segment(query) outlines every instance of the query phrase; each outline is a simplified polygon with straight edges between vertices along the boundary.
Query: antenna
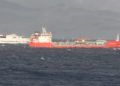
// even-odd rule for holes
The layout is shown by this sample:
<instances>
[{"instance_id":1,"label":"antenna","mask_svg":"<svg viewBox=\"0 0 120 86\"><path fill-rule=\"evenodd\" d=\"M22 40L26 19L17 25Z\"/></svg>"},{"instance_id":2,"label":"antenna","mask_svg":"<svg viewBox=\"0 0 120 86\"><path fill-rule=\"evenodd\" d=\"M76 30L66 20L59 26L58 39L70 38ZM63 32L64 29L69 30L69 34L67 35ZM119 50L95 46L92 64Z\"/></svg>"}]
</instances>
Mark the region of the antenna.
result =
<instances>
[{"instance_id":1,"label":"antenna","mask_svg":"<svg viewBox=\"0 0 120 86\"><path fill-rule=\"evenodd\" d=\"M120 41L120 35L118 34L117 33L117 37L116 41Z\"/></svg>"}]
</instances>

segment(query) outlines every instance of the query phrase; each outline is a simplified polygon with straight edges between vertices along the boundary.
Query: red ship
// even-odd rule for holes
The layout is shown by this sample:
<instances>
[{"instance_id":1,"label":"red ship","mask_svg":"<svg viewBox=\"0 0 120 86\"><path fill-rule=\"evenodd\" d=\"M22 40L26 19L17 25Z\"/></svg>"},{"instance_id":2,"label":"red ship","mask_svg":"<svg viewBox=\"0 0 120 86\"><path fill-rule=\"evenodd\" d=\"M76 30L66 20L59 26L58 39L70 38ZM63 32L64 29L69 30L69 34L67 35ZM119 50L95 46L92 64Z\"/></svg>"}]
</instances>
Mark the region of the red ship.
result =
<instances>
[{"instance_id":1,"label":"red ship","mask_svg":"<svg viewBox=\"0 0 120 86\"><path fill-rule=\"evenodd\" d=\"M62 41L58 42L52 42L52 33L51 32L47 32L45 28L46 27L42 27L42 33L37 32L31 35L29 45L30 47L39 48L120 48L119 34L117 37L117 40L109 41L103 40L102 43L97 43L97 41L93 42L85 42L83 39L81 44L81 42L76 43L75 41L73 42L60 42Z\"/></svg>"},{"instance_id":2,"label":"red ship","mask_svg":"<svg viewBox=\"0 0 120 86\"><path fill-rule=\"evenodd\" d=\"M30 37L30 41L29 45L30 47L43 48L49 48L53 47L52 38L52 33L51 32L47 32L45 28L46 27L42 27L42 33L37 32L31 35L33 36Z\"/></svg>"}]
</instances>

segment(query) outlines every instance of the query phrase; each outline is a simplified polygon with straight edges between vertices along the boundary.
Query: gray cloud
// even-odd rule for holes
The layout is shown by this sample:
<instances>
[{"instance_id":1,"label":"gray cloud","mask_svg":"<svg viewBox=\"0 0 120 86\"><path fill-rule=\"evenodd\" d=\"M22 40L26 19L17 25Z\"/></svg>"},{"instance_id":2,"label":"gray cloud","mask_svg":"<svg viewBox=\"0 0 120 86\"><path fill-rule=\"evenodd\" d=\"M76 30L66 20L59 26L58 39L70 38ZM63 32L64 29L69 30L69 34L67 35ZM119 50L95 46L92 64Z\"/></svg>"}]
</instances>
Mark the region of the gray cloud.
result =
<instances>
[{"instance_id":1,"label":"gray cloud","mask_svg":"<svg viewBox=\"0 0 120 86\"><path fill-rule=\"evenodd\" d=\"M53 36L56 38L73 38L79 36L86 36L92 38L113 38L114 35L116 35L116 33L120 33L120 13L119 9L120 9L119 3L120 1L118 0L0 0L0 27L1 33L6 33L4 32L12 33L12 32L25 34L30 35L33 31L40 30L42 24L47 24L48 30L53 32Z\"/></svg>"},{"instance_id":2,"label":"gray cloud","mask_svg":"<svg viewBox=\"0 0 120 86\"><path fill-rule=\"evenodd\" d=\"M15 2L27 7L36 8L40 8L41 6L41 8L53 6L59 6L59 5L63 6L64 5L65 6L72 7L72 6L80 8L80 7L93 10L108 10L119 11L120 7L119 2L120 4L120 0L73 0L75 1L71 0L59 0L61 1L55 0L6 0L9 1Z\"/></svg>"}]
</instances>

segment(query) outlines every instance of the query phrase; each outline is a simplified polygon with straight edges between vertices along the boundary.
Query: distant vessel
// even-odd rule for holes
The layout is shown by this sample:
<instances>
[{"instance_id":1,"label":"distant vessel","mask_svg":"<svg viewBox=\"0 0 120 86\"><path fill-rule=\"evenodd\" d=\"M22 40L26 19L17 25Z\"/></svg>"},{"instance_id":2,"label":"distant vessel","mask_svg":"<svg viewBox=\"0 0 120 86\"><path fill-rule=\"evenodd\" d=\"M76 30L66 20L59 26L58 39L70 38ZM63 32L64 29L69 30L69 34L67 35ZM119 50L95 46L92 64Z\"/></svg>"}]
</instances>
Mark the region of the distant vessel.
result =
<instances>
[{"instance_id":1,"label":"distant vessel","mask_svg":"<svg viewBox=\"0 0 120 86\"><path fill-rule=\"evenodd\" d=\"M29 42L29 38L24 38L21 36L19 36L15 34L12 34L8 35L0 35L0 44L27 44Z\"/></svg>"},{"instance_id":2,"label":"distant vessel","mask_svg":"<svg viewBox=\"0 0 120 86\"><path fill-rule=\"evenodd\" d=\"M42 27L42 32L40 33L41 32L36 32L33 34L32 34L30 38L30 42L27 44L31 47L40 48L120 48L119 34L118 36L117 34L117 39L112 41L102 40L96 40L94 41L95 40L90 41L92 40L87 40L87 41L83 39L78 40L74 41L70 42L72 41L65 41L67 42L62 41L56 42L52 42L52 34L51 32L47 32L45 28L46 27Z\"/></svg>"},{"instance_id":3,"label":"distant vessel","mask_svg":"<svg viewBox=\"0 0 120 86\"><path fill-rule=\"evenodd\" d=\"M29 45L31 47L42 47L45 48L43 47L49 48L53 47L52 38L52 33L51 32L47 32L45 28L46 27L42 27L42 33L36 32L35 33L31 35Z\"/></svg>"}]
</instances>

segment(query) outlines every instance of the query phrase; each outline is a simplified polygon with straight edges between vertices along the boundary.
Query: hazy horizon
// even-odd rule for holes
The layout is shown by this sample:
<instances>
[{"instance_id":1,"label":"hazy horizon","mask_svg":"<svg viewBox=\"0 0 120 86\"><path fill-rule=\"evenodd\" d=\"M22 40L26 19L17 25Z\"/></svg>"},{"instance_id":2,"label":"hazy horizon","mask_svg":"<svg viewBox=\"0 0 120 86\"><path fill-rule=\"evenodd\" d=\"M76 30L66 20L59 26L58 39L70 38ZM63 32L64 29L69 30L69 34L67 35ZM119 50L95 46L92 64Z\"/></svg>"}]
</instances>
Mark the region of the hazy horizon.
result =
<instances>
[{"instance_id":1,"label":"hazy horizon","mask_svg":"<svg viewBox=\"0 0 120 86\"><path fill-rule=\"evenodd\" d=\"M34 31L41 31L41 28L43 24L46 24L47 28L47 30L52 32L54 38L74 38L82 36L83 37L92 38L107 39L111 39L115 38L117 33L120 33L120 8L120 4L119 6L120 1L118 0L0 0L0 34L5 33L9 33L7 34L14 33L21 34L26 36L30 36Z\"/></svg>"}]
</instances>

